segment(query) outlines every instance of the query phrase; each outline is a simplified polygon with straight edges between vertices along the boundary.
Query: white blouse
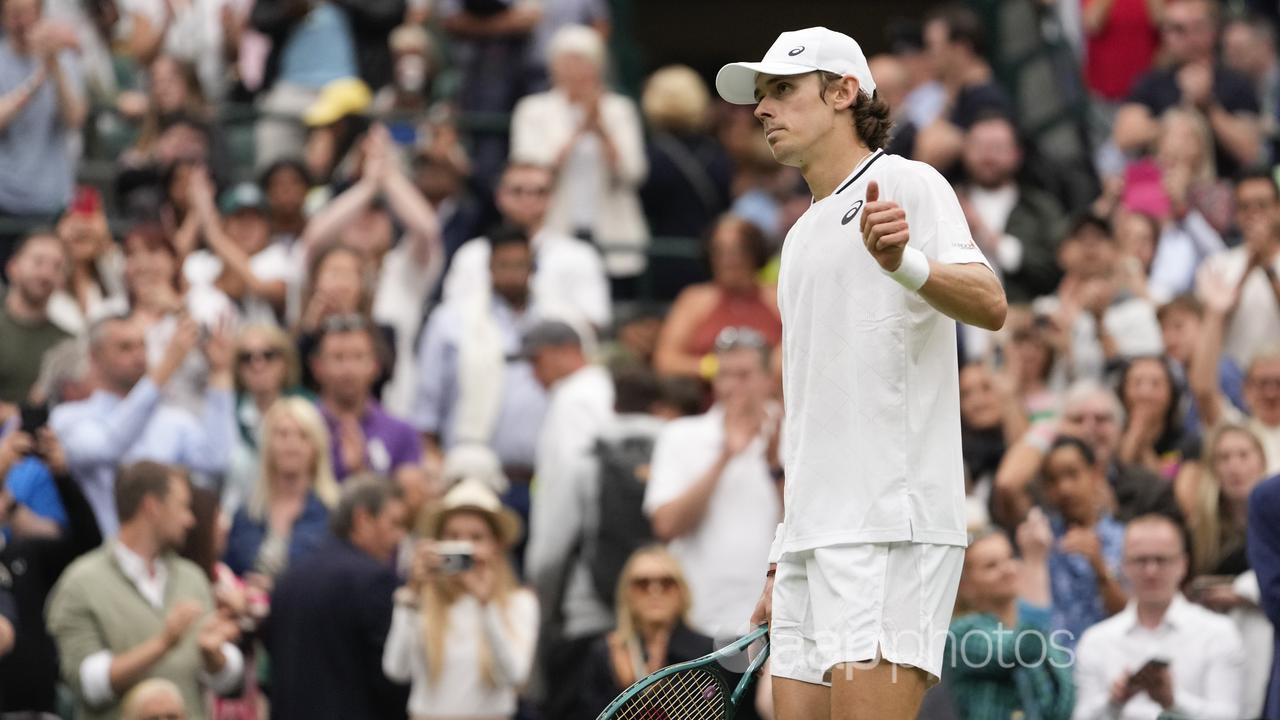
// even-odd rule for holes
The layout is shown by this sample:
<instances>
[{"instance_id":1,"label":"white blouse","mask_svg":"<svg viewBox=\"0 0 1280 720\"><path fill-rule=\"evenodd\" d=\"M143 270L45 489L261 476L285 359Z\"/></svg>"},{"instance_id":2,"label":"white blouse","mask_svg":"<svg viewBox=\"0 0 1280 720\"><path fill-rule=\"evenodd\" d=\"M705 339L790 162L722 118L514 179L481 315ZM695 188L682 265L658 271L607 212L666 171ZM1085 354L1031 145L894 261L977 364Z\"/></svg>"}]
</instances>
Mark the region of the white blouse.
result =
<instances>
[{"instance_id":1,"label":"white blouse","mask_svg":"<svg viewBox=\"0 0 1280 720\"><path fill-rule=\"evenodd\" d=\"M459 598L450 609L444 645L445 661L434 682L428 673L421 610L399 605L395 607L390 631L384 647L383 670L388 678L397 682L412 682L408 709L411 716L441 716L445 717L492 716L513 717L516 711L518 691L528 679L534 658L539 615L537 598L530 590L522 588L511 594L505 611L494 601L483 607L470 594ZM487 643L498 685L494 687L481 675L479 662L481 642Z\"/></svg>"}]
</instances>

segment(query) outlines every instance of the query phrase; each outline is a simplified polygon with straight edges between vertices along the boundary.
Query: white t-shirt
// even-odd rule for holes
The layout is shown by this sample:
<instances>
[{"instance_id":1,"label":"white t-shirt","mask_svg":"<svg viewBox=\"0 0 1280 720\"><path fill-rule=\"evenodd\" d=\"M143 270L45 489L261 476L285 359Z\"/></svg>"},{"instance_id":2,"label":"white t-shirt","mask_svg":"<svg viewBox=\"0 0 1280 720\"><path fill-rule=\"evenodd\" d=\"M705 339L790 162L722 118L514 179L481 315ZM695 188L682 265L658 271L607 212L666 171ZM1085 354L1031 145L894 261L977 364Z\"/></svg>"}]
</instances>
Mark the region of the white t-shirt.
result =
<instances>
[{"instance_id":1,"label":"white t-shirt","mask_svg":"<svg viewBox=\"0 0 1280 720\"><path fill-rule=\"evenodd\" d=\"M1224 336L1224 352L1242 368L1247 368L1256 353L1275 343L1280 336L1280 309L1265 273L1261 268L1255 268L1245 281L1240 291L1239 307L1230 320ZM1210 257L1206 262L1223 276L1224 280L1234 286L1238 285L1248 264L1248 249L1240 246ZM1273 261L1273 268L1280 273L1280 257Z\"/></svg>"},{"instance_id":2,"label":"white t-shirt","mask_svg":"<svg viewBox=\"0 0 1280 720\"><path fill-rule=\"evenodd\" d=\"M382 401L387 411L398 417L407 417L411 414L415 386L414 353L419 332L422 327L426 302L441 273L442 260L436 252L430 255L425 266L416 261L413 255L412 238L406 236L384 256L378 275L371 313L374 321L394 327L396 363L391 379L383 391Z\"/></svg>"},{"instance_id":3,"label":"white t-shirt","mask_svg":"<svg viewBox=\"0 0 1280 720\"><path fill-rule=\"evenodd\" d=\"M765 438L756 437L746 450L729 461L711 496L703 519L695 530L670 542L668 547L681 564L689 584L693 600L689 620L694 629L713 636L731 633L752 611L764 583L771 540L782 510L778 491L768 469ZM716 462L724 443L724 414L719 405L703 415L672 420L663 428L655 444L643 507L648 516L690 490Z\"/></svg>"},{"instance_id":4,"label":"white t-shirt","mask_svg":"<svg viewBox=\"0 0 1280 720\"><path fill-rule=\"evenodd\" d=\"M301 283L302 266L298 265L289 248L281 244L272 243L249 258L250 269L262 281L284 281L289 287ZM183 275L191 286L213 286L224 270L223 260L214 253L207 250L198 250L188 255L183 264ZM279 324L279 319L272 305L263 298L250 295L244 298L241 304L240 319L247 324Z\"/></svg>"},{"instance_id":5,"label":"white t-shirt","mask_svg":"<svg viewBox=\"0 0 1280 720\"><path fill-rule=\"evenodd\" d=\"M904 208L911 231L910 245L940 263L988 263L973 240L958 201L950 185L929 165L876 151L859 165L832 195L814 203L789 231L782 249L778 296L783 326L785 419L785 521L779 529L778 552L795 552L837 544L909 541L962 546L967 545L955 322L885 275L864 246L859 227L868 181L878 181L881 199L896 201Z\"/></svg>"},{"instance_id":6,"label":"white t-shirt","mask_svg":"<svg viewBox=\"0 0 1280 720\"><path fill-rule=\"evenodd\" d=\"M602 258L598 250L584 241L544 229L531 239L535 254L535 268L530 284L532 299L538 307L557 317L579 315L598 328L607 327L611 317L610 290ZM444 280L443 297L446 302L488 287L491 281L489 262L491 246L485 238L475 238L465 243L455 252Z\"/></svg>"}]
</instances>

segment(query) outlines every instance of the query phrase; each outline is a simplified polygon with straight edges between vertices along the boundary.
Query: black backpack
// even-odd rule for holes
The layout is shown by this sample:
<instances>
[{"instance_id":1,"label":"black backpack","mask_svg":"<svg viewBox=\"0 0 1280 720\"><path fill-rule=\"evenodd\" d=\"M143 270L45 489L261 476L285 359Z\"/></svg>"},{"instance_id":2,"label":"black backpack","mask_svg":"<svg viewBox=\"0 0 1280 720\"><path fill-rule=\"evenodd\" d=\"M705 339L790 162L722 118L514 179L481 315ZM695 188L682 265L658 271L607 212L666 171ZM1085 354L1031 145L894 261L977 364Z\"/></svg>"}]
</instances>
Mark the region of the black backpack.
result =
<instances>
[{"instance_id":1,"label":"black backpack","mask_svg":"<svg viewBox=\"0 0 1280 720\"><path fill-rule=\"evenodd\" d=\"M637 434L623 437L597 440L594 453L598 460L599 478L598 526L593 543L588 542L587 562L595 588L600 598L610 607L614 605L617 581L632 552L655 541L649 521L642 509L651 458L657 435Z\"/></svg>"}]
</instances>

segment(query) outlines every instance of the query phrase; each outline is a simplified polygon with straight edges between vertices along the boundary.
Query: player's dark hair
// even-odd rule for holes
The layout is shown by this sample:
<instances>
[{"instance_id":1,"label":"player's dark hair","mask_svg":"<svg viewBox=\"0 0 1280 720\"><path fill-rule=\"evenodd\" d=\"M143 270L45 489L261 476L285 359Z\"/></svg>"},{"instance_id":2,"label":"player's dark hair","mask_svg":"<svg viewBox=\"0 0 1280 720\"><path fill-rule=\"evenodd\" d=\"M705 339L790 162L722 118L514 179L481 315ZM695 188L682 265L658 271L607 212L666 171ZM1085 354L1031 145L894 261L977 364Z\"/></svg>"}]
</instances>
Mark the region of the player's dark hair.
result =
<instances>
[{"instance_id":1,"label":"player's dark hair","mask_svg":"<svg viewBox=\"0 0 1280 720\"><path fill-rule=\"evenodd\" d=\"M859 89L856 101L851 107L856 135L871 149L878 149L886 146L893 123L890 118L891 110L888 104L875 93L869 94ZM820 87L820 97L825 101L826 94L830 87L841 80L841 75L825 71L819 71Z\"/></svg>"}]
</instances>

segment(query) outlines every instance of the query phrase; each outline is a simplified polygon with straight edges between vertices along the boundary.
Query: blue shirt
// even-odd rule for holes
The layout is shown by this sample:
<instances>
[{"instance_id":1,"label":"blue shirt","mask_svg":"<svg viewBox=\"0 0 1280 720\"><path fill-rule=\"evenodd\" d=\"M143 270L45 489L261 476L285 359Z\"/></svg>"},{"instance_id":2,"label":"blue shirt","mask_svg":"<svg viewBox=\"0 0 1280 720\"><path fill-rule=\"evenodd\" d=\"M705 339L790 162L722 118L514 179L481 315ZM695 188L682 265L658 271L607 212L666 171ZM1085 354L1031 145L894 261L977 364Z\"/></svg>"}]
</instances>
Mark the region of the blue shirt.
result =
<instances>
[{"instance_id":1,"label":"blue shirt","mask_svg":"<svg viewBox=\"0 0 1280 720\"><path fill-rule=\"evenodd\" d=\"M281 54L279 81L315 89L319 89L333 80L359 76L352 30L344 12L329 2L319 2L292 31Z\"/></svg>"},{"instance_id":2,"label":"blue shirt","mask_svg":"<svg viewBox=\"0 0 1280 720\"><path fill-rule=\"evenodd\" d=\"M14 501L41 517L55 522L65 529L69 522L67 514L53 477L47 465L37 457L29 456L16 463L8 472L3 487L8 490Z\"/></svg>"},{"instance_id":3,"label":"blue shirt","mask_svg":"<svg viewBox=\"0 0 1280 720\"><path fill-rule=\"evenodd\" d=\"M1058 634L1057 639L1064 647L1073 648L1086 629L1108 617L1102 601L1097 577L1088 559L1079 554L1065 553L1058 549L1058 543L1069 529L1060 514L1055 513L1049 516L1055 542L1048 559L1053 605L1053 630L1067 630L1067 635ZM1100 540L1103 559L1113 573L1118 574L1122 563L1124 534L1124 525L1107 514L1099 520L1094 529Z\"/></svg>"},{"instance_id":4,"label":"blue shirt","mask_svg":"<svg viewBox=\"0 0 1280 720\"><path fill-rule=\"evenodd\" d=\"M68 143L75 134L61 123L55 78L49 77L36 91L28 103L0 132L0 214L50 215L61 211L70 201L74 179L74 166ZM25 83L43 62L38 57L17 55L7 40L0 38L0 95L6 95ZM80 73L73 55L65 53L58 59L61 69L78 93L80 87Z\"/></svg>"},{"instance_id":5,"label":"blue shirt","mask_svg":"<svg viewBox=\"0 0 1280 720\"><path fill-rule=\"evenodd\" d=\"M243 507L236 512L228 537L224 561L237 576L255 571L258 553L269 529L265 520L255 520ZM323 544L328 536L329 511L314 493L310 492L307 496L302 511L295 520L289 536L288 559L290 563L305 556Z\"/></svg>"},{"instance_id":6,"label":"blue shirt","mask_svg":"<svg viewBox=\"0 0 1280 720\"><path fill-rule=\"evenodd\" d=\"M420 431L439 435L442 448L448 450L456 441L454 425L459 403L459 351L465 332L462 303L465 299L447 302L432 313L420 342L417 364L418 379L411 421ZM546 392L533 374L531 365L526 361L508 361L504 369L499 410L489 445L504 465L534 466L537 441L548 401ZM519 352L522 335L539 320L534 312L516 313L495 295L490 309L502 336L503 350L508 358Z\"/></svg>"},{"instance_id":7,"label":"blue shirt","mask_svg":"<svg viewBox=\"0 0 1280 720\"><path fill-rule=\"evenodd\" d=\"M180 466L196 473L215 475L227 471L236 432L233 393L228 390L209 389L205 393L202 415L198 418L182 408L161 404L161 391L149 378L143 377L124 398L100 389L86 400L58 405L51 414L49 424L63 446L70 469L92 507L104 538L114 537L118 530L114 491L116 469L120 464L148 460Z\"/></svg>"}]
</instances>

